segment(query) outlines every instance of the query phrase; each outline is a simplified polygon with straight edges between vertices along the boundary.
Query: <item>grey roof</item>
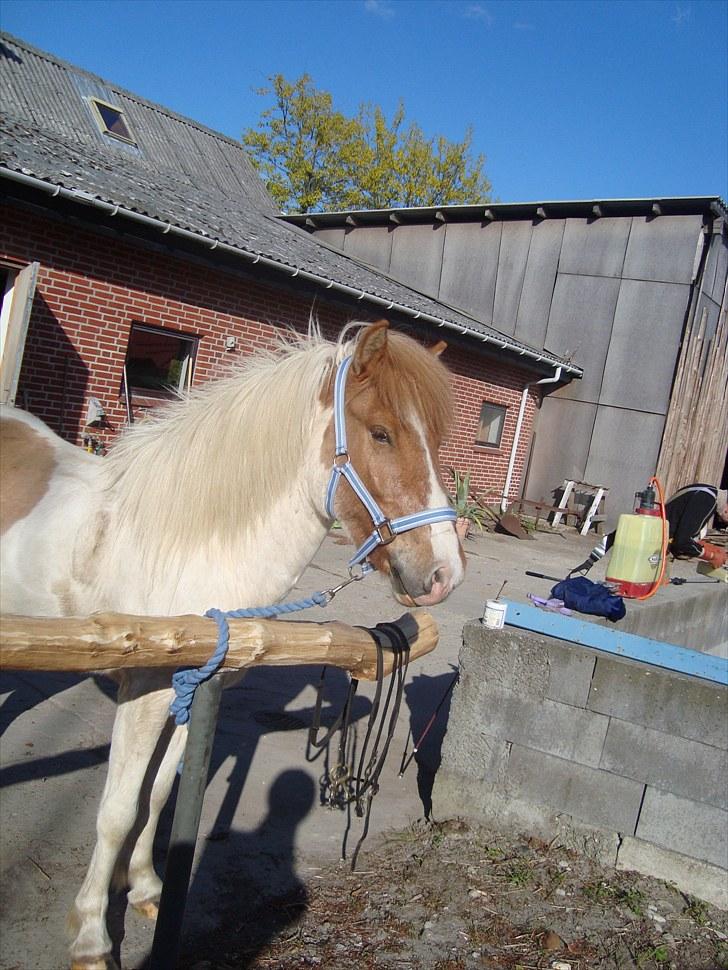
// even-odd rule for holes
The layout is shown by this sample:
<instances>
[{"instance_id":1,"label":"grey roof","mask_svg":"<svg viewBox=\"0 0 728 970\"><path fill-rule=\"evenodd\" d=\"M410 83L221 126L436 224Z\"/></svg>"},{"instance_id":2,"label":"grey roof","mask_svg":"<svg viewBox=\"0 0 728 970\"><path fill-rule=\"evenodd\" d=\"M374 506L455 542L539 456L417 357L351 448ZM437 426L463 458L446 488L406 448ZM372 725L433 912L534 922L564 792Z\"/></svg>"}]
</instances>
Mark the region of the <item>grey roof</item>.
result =
<instances>
[{"instance_id":1,"label":"grey roof","mask_svg":"<svg viewBox=\"0 0 728 970\"><path fill-rule=\"evenodd\" d=\"M0 34L0 125L3 131L0 152L0 177L78 203L95 205L110 217L126 218L219 250L317 284L367 304L447 328L474 340L517 355L539 369L563 364L565 373L581 377L581 369L548 353L526 345L340 251L279 218L272 201L242 147L237 142L5 34ZM102 100L122 110L136 142L132 146L100 132L88 99Z\"/></svg>"},{"instance_id":2,"label":"grey roof","mask_svg":"<svg viewBox=\"0 0 728 970\"><path fill-rule=\"evenodd\" d=\"M518 219L539 220L550 218L597 218L611 216L703 215L707 218L718 218L728 222L728 209L725 202L718 196L690 196L686 197L656 197L636 199L557 200L514 203L497 203L380 209L376 210L347 210L284 215L280 217L293 224L305 227L311 230L347 226L371 226L391 224L431 224L435 222L481 222Z\"/></svg>"}]
</instances>

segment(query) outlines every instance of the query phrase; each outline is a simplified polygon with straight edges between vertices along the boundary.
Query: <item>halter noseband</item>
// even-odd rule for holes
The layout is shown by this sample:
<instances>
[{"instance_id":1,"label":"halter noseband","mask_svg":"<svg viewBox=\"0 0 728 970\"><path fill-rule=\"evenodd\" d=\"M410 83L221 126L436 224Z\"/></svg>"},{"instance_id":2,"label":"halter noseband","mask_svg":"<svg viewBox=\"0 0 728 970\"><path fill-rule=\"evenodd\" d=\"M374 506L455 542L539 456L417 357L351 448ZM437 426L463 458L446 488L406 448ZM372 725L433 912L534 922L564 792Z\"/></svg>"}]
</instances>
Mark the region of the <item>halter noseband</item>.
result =
<instances>
[{"instance_id":1,"label":"halter noseband","mask_svg":"<svg viewBox=\"0 0 728 970\"><path fill-rule=\"evenodd\" d=\"M377 546L389 544L400 534L418 527L442 521L456 521L456 512L450 507L428 509L389 520L385 516L353 467L348 452L345 421L345 395L346 377L353 358L349 356L343 360L337 370L334 388L334 422L336 445L335 455L326 495L326 510L331 519L335 518L334 501L337 486L342 475L346 479L368 512L374 525L374 530L356 551L349 563L350 569L359 564L367 571L373 567L365 560Z\"/></svg>"}]
</instances>

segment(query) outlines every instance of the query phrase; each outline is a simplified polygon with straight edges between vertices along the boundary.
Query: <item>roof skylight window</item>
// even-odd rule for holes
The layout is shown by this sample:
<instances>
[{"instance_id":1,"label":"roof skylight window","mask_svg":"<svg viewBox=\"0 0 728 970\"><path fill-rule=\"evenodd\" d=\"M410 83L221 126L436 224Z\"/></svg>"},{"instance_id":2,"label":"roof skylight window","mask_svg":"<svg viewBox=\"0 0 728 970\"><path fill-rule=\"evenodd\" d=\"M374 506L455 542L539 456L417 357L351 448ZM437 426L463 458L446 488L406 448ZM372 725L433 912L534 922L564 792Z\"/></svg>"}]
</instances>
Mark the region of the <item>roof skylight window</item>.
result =
<instances>
[{"instance_id":1,"label":"roof skylight window","mask_svg":"<svg viewBox=\"0 0 728 970\"><path fill-rule=\"evenodd\" d=\"M136 144L135 140L130 131L122 110L97 98L91 98L90 102L97 122L102 132L112 137L131 144Z\"/></svg>"}]
</instances>

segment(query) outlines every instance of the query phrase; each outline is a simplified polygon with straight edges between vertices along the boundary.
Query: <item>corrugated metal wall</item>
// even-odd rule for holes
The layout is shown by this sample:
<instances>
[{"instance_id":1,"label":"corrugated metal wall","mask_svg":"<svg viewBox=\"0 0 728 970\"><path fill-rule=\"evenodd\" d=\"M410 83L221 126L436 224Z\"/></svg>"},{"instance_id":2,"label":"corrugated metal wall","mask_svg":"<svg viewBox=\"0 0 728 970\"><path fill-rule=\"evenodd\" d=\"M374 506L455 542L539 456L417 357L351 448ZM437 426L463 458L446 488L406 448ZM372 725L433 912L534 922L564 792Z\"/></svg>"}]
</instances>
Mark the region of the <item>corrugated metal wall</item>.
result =
<instances>
[{"instance_id":1,"label":"corrugated metal wall","mask_svg":"<svg viewBox=\"0 0 728 970\"><path fill-rule=\"evenodd\" d=\"M470 222L319 230L319 237L449 303L460 307L505 333L583 366L585 376L545 398L538 419L525 491L529 498L553 498L566 477L609 486L608 514L611 520L631 508L633 494L655 473L683 333L691 302L695 269L703 265L700 306L708 306L709 330L714 333L728 270L725 236L716 236L704 264L695 259L704 234L701 215L664 215Z\"/></svg>"}]
</instances>

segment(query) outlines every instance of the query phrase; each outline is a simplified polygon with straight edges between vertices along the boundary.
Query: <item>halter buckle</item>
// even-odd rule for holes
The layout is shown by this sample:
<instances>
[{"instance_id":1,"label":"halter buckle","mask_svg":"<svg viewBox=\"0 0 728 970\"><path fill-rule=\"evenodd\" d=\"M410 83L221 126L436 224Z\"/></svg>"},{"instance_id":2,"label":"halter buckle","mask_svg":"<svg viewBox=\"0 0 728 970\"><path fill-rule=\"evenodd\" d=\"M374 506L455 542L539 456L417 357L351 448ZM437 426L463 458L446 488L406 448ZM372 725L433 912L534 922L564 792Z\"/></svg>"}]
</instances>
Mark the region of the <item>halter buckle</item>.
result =
<instances>
[{"instance_id":1,"label":"halter buckle","mask_svg":"<svg viewBox=\"0 0 728 970\"><path fill-rule=\"evenodd\" d=\"M346 465L350 463L350 457L347 451L335 454L333 461L333 467L336 469L341 469Z\"/></svg>"},{"instance_id":2,"label":"halter buckle","mask_svg":"<svg viewBox=\"0 0 728 970\"><path fill-rule=\"evenodd\" d=\"M387 545L394 541L397 534L394 530L389 519L386 519L374 528L379 538L379 545Z\"/></svg>"}]
</instances>

